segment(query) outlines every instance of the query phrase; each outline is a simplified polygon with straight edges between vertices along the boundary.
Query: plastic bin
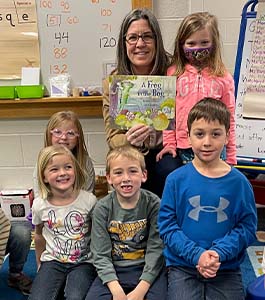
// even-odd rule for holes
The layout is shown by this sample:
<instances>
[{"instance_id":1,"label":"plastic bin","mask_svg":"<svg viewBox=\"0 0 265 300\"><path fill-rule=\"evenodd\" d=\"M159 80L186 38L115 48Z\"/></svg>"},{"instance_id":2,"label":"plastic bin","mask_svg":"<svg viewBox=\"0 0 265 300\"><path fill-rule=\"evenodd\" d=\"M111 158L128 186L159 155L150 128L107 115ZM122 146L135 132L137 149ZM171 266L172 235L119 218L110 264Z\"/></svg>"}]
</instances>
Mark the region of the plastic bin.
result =
<instances>
[{"instance_id":1,"label":"plastic bin","mask_svg":"<svg viewBox=\"0 0 265 300\"><path fill-rule=\"evenodd\" d=\"M0 86L0 99L15 99L17 96L15 86Z\"/></svg>"},{"instance_id":2,"label":"plastic bin","mask_svg":"<svg viewBox=\"0 0 265 300\"><path fill-rule=\"evenodd\" d=\"M23 86L16 86L16 90L17 92L18 98L24 99L29 98L42 98L44 94L44 86L42 85L25 85Z\"/></svg>"}]
</instances>

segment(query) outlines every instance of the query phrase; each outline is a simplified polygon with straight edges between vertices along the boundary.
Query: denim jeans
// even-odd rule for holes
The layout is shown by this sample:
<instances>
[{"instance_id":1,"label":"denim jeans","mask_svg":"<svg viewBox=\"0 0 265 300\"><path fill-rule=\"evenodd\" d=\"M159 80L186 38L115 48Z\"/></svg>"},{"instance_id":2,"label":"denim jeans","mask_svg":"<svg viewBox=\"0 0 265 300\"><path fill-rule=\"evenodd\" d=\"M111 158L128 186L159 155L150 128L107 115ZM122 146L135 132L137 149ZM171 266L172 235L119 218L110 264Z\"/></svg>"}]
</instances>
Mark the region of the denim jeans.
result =
<instances>
[{"instance_id":1,"label":"denim jeans","mask_svg":"<svg viewBox=\"0 0 265 300\"><path fill-rule=\"evenodd\" d=\"M9 273L18 273L22 272L25 263L30 249L31 241L31 231L32 227L29 221L11 221L11 228L9 237L6 250L6 254L10 253L9 254Z\"/></svg>"},{"instance_id":2,"label":"denim jeans","mask_svg":"<svg viewBox=\"0 0 265 300\"><path fill-rule=\"evenodd\" d=\"M245 299L243 283L242 282L241 273L240 269L232 270L219 270L216 277L207 279L202 276L198 273L196 269L187 268L181 267L170 267L168 275L168 293L167 300L236 300L243 300Z\"/></svg>"},{"instance_id":3,"label":"denim jeans","mask_svg":"<svg viewBox=\"0 0 265 300\"><path fill-rule=\"evenodd\" d=\"M143 271L143 266L131 266L129 267L116 267L116 272L119 282L123 289L126 295L130 292L136 287L139 282L139 279ZM152 300L166 300L167 284L167 279L166 272L167 271L163 270L156 279L151 286L149 290L146 295L145 299ZM89 291L85 300L112 300L112 295L107 285L104 285L98 276L93 283Z\"/></svg>"},{"instance_id":4,"label":"denim jeans","mask_svg":"<svg viewBox=\"0 0 265 300\"><path fill-rule=\"evenodd\" d=\"M85 297L90 286L94 280L96 276L96 271L92 264L88 263L70 264L72 263L63 263L53 260L52 261L42 262L39 270L34 280L30 295L28 300L55 300L64 288L64 299L71 300L83 300Z\"/></svg>"}]
</instances>

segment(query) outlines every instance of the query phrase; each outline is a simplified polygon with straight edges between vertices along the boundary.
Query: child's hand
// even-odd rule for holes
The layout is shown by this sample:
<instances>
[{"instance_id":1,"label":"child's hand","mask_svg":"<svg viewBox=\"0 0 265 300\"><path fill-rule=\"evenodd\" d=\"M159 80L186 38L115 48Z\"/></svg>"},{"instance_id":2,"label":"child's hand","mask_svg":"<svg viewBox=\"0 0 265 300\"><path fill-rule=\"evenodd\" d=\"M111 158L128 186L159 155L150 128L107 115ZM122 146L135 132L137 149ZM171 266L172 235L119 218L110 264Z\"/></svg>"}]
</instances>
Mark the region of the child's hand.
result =
<instances>
[{"instance_id":1,"label":"child's hand","mask_svg":"<svg viewBox=\"0 0 265 300\"><path fill-rule=\"evenodd\" d=\"M128 300L127 295L126 297L125 293L119 293L121 294L117 294L113 295L112 300Z\"/></svg>"},{"instance_id":2,"label":"child's hand","mask_svg":"<svg viewBox=\"0 0 265 300\"><path fill-rule=\"evenodd\" d=\"M216 251L208 250L204 252L203 252L199 259L198 264L196 267L199 272L202 276L206 278L210 278L215 277L218 270L220 266L219 257L218 253Z\"/></svg>"},{"instance_id":3,"label":"child's hand","mask_svg":"<svg viewBox=\"0 0 265 300\"><path fill-rule=\"evenodd\" d=\"M145 140L149 137L150 133L150 127L143 124L138 124L129 129L126 133L127 140L130 144L134 146L139 147L143 146Z\"/></svg>"},{"instance_id":4,"label":"child's hand","mask_svg":"<svg viewBox=\"0 0 265 300\"><path fill-rule=\"evenodd\" d=\"M165 147L157 154L156 159L156 161L158 161L162 159L163 155L165 155L167 153L171 154L173 158L177 156L177 153L175 149L169 147Z\"/></svg>"},{"instance_id":5,"label":"child's hand","mask_svg":"<svg viewBox=\"0 0 265 300\"><path fill-rule=\"evenodd\" d=\"M130 292L127 296L127 300L144 300L145 298L145 296L148 291L150 287L150 283L144 280L140 280L140 281L133 291Z\"/></svg>"},{"instance_id":6,"label":"child's hand","mask_svg":"<svg viewBox=\"0 0 265 300\"><path fill-rule=\"evenodd\" d=\"M112 295L112 300L128 300L128 299L121 286L117 280L114 280L109 282L108 281L107 285Z\"/></svg>"},{"instance_id":7,"label":"child's hand","mask_svg":"<svg viewBox=\"0 0 265 300\"><path fill-rule=\"evenodd\" d=\"M145 299L143 295L142 294L137 292L137 291L134 290L128 294L127 295L127 300L143 300Z\"/></svg>"}]
</instances>

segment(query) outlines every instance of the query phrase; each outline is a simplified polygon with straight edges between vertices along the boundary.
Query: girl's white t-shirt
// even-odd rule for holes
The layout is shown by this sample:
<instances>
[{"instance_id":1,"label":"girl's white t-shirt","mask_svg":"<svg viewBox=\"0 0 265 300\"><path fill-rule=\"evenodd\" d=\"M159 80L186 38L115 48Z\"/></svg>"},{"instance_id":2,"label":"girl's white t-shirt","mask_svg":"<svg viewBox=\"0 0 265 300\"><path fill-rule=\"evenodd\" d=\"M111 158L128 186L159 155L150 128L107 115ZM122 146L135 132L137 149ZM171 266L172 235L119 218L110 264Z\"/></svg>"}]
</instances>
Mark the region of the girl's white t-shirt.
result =
<instances>
[{"instance_id":1,"label":"girl's white t-shirt","mask_svg":"<svg viewBox=\"0 0 265 300\"><path fill-rule=\"evenodd\" d=\"M35 225L44 224L42 234L46 242L46 248L41 257L41 261L45 261L56 260L65 263L92 262L90 249L91 231L91 225L92 211L97 200L93 194L84 190L81 190L75 201L68 205L62 206L57 206L51 205L47 199L38 198L34 199L32 210L32 223Z\"/></svg>"}]
</instances>

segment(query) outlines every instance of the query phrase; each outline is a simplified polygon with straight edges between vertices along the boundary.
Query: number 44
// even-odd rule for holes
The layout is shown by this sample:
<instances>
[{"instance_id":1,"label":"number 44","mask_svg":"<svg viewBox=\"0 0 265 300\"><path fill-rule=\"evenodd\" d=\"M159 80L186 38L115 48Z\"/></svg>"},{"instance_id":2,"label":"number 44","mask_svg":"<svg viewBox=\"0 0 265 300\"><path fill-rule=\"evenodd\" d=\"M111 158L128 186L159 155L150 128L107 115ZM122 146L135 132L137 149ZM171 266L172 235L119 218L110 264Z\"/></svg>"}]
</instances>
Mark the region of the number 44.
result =
<instances>
[{"instance_id":1,"label":"number 44","mask_svg":"<svg viewBox=\"0 0 265 300\"><path fill-rule=\"evenodd\" d=\"M69 33L67 32L58 32L56 33L55 34L55 40L58 40L58 43L61 44L62 40L66 39L65 40L67 44L69 40Z\"/></svg>"}]
</instances>

